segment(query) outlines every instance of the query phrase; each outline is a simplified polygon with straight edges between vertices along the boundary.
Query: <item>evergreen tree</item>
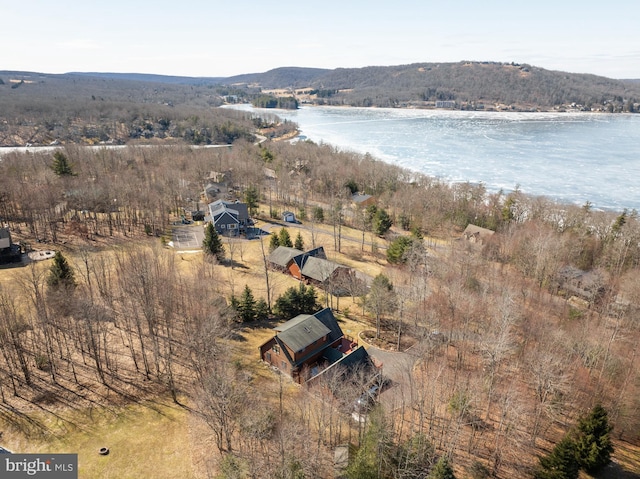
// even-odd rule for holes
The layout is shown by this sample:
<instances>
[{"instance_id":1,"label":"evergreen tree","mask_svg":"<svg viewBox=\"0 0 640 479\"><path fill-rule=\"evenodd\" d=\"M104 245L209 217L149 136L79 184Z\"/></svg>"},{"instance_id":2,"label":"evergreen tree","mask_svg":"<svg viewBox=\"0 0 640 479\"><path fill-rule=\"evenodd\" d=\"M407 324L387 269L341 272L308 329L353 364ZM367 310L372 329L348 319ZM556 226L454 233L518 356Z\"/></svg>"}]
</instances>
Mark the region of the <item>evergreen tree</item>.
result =
<instances>
[{"instance_id":1,"label":"evergreen tree","mask_svg":"<svg viewBox=\"0 0 640 479\"><path fill-rule=\"evenodd\" d=\"M299 287L291 287L286 290L285 293L276 300L274 307L275 313L284 318L291 318L301 314L312 314L318 311L321 307L317 301L317 293L313 286L306 287L303 283L299 283Z\"/></svg>"},{"instance_id":2,"label":"evergreen tree","mask_svg":"<svg viewBox=\"0 0 640 479\"><path fill-rule=\"evenodd\" d=\"M262 158L265 163L272 163L274 159L274 155L271 151L266 148L261 147L261 153L260 153Z\"/></svg>"},{"instance_id":3,"label":"evergreen tree","mask_svg":"<svg viewBox=\"0 0 640 479\"><path fill-rule=\"evenodd\" d=\"M383 208L378 208L373 219L373 223L372 224L373 228L373 232L379 236L383 236L392 226L392 222L390 217L388 213Z\"/></svg>"},{"instance_id":4,"label":"evergreen tree","mask_svg":"<svg viewBox=\"0 0 640 479\"><path fill-rule=\"evenodd\" d=\"M299 250L303 251L304 249L304 241L299 231L298 233L295 240L294 247Z\"/></svg>"},{"instance_id":5,"label":"evergreen tree","mask_svg":"<svg viewBox=\"0 0 640 479\"><path fill-rule=\"evenodd\" d=\"M287 229L283 227L280 231L278 237L279 245L282 246L289 247L293 247L293 243L292 243L290 235Z\"/></svg>"},{"instance_id":6,"label":"evergreen tree","mask_svg":"<svg viewBox=\"0 0 640 479\"><path fill-rule=\"evenodd\" d=\"M573 440L566 435L554 448L550 454L539 459L539 466L534 475L534 479L577 479L579 474L579 466L576 455L576 446Z\"/></svg>"},{"instance_id":7,"label":"evergreen tree","mask_svg":"<svg viewBox=\"0 0 640 479\"><path fill-rule=\"evenodd\" d=\"M372 232L379 236L383 236L388 231L392 225L391 218L385 210L374 205L369 205L365 211L365 223L371 225Z\"/></svg>"},{"instance_id":8,"label":"evergreen tree","mask_svg":"<svg viewBox=\"0 0 640 479\"><path fill-rule=\"evenodd\" d=\"M350 179L344 183L344 187L348 188L351 194L353 195L358 192L358 186L354 179Z\"/></svg>"},{"instance_id":9,"label":"evergreen tree","mask_svg":"<svg viewBox=\"0 0 640 479\"><path fill-rule=\"evenodd\" d=\"M247 205L249 212L252 216L256 213L258 207L258 203L259 197L256 187L252 185L247 188L244 193L244 200Z\"/></svg>"},{"instance_id":10,"label":"evergreen tree","mask_svg":"<svg viewBox=\"0 0 640 479\"><path fill-rule=\"evenodd\" d=\"M413 242L412 238L405 236L398 236L389 246L387 250L387 259L389 263L396 264L404 263L406 261L404 255L406 250L410 248Z\"/></svg>"},{"instance_id":11,"label":"evergreen tree","mask_svg":"<svg viewBox=\"0 0 640 479\"><path fill-rule=\"evenodd\" d=\"M576 450L578 462L581 468L588 472L592 472L606 465L611 461L610 456L614 449L611 440L610 434L613 428L608 421L608 412L598 403L587 416L580 418L578 426L578 435L576 441Z\"/></svg>"},{"instance_id":12,"label":"evergreen tree","mask_svg":"<svg viewBox=\"0 0 640 479\"><path fill-rule=\"evenodd\" d=\"M216 257L221 262L224 258L224 247L220 238L212 223L208 223L205 229L205 235L202 246L204 251L207 255Z\"/></svg>"},{"instance_id":13,"label":"evergreen tree","mask_svg":"<svg viewBox=\"0 0 640 479\"><path fill-rule=\"evenodd\" d=\"M299 301L301 312L300 314L307 312L310 314L318 311L321 307L317 300L317 292L313 286L304 287L304 283L301 283L300 294L300 301Z\"/></svg>"},{"instance_id":14,"label":"evergreen tree","mask_svg":"<svg viewBox=\"0 0 640 479\"><path fill-rule=\"evenodd\" d=\"M353 459L345 470L347 479L374 479L392 477L391 471L387 470L391 459L390 455L392 447L391 436L388 425L384 418L382 411L378 409L371 412L367 429L364 433L361 443Z\"/></svg>"},{"instance_id":15,"label":"evergreen tree","mask_svg":"<svg viewBox=\"0 0 640 479\"><path fill-rule=\"evenodd\" d=\"M247 322L252 321L256 319L256 301L250 288L247 284L238 302L237 308L240 318L243 322Z\"/></svg>"},{"instance_id":16,"label":"evergreen tree","mask_svg":"<svg viewBox=\"0 0 640 479\"><path fill-rule=\"evenodd\" d=\"M75 174L66 156L60 151L56 151L53 156L53 162L51 167L55 174L59 176L72 176Z\"/></svg>"},{"instance_id":17,"label":"evergreen tree","mask_svg":"<svg viewBox=\"0 0 640 479\"><path fill-rule=\"evenodd\" d=\"M234 295L231 295L229 302L230 302L230 306L232 310L239 314L240 306L240 302L238 298Z\"/></svg>"},{"instance_id":18,"label":"evergreen tree","mask_svg":"<svg viewBox=\"0 0 640 479\"><path fill-rule=\"evenodd\" d=\"M269 310L268 306L266 302L263 298L261 298L257 300L255 308L255 319L257 320L261 320L268 319L269 315Z\"/></svg>"},{"instance_id":19,"label":"evergreen tree","mask_svg":"<svg viewBox=\"0 0 640 479\"><path fill-rule=\"evenodd\" d=\"M64 256L58 251L57 251L54 256L47 282L49 286L55 289L63 288L72 288L76 285L74 277L74 272Z\"/></svg>"},{"instance_id":20,"label":"evergreen tree","mask_svg":"<svg viewBox=\"0 0 640 479\"><path fill-rule=\"evenodd\" d=\"M320 223L324 222L324 211L322 207L318 206L317 206L313 208L313 218L316 222Z\"/></svg>"},{"instance_id":21,"label":"evergreen tree","mask_svg":"<svg viewBox=\"0 0 640 479\"><path fill-rule=\"evenodd\" d=\"M271 233L270 236L269 251L272 252L278 247L280 246L279 238L277 234Z\"/></svg>"},{"instance_id":22,"label":"evergreen tree","mask_svg":"<svg viewBox=\"0 0 640 479\"><path fill-rule=\"evenodd\" d=\"M452 468L446 455L443 455L437 462L427 477L427 479L455 479L453 468Z\"/></svg>"}]
</instances>

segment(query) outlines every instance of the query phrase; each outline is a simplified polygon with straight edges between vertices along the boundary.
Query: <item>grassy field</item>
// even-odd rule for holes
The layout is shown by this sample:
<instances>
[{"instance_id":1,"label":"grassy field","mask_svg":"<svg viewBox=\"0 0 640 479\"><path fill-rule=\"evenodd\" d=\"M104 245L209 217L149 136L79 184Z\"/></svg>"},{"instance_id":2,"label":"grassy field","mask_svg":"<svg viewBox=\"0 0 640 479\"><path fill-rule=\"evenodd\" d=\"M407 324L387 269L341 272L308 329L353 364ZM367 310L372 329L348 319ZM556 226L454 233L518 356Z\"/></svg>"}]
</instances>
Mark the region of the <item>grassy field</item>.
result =
<instances>
[{"instance_id":1,"label":"grassy field","mask_svg":"<svg viewBox=\"0 0 640 479\"><path fill-rule=\"evenodd\" d=\"M190 451L189 411L172 404L168 401L164 402L135 404L117 408L98 408L90 410L61 411L58 416L33 412L31 417L47 427L45 434L29 435L4 429L3 444L15 452L26 453L78 453L79 478L112 478L116 479L151 477L174 478L196 478ZM109 447L110 453L104 456L97 453L101 447Z\"/></svg>"}]
</instances>

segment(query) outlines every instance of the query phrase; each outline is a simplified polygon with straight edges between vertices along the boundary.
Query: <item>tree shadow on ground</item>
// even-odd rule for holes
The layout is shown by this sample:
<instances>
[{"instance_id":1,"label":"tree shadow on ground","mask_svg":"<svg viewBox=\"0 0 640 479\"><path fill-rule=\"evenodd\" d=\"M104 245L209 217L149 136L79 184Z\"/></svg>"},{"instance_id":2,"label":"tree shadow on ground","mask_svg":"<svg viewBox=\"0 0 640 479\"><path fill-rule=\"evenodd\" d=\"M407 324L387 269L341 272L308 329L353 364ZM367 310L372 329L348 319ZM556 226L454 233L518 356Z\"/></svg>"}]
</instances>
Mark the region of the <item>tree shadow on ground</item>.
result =
<instances>
[{"instance_id":1,"label":"tree shadow on ground","mask_svg":"<svg viewBox=\"0 0 640 479\"><path fill-rule=\"evenodd\" d=\"M624 469L621 465L614 461L613 461L607 466L590 476L594 479L640 479L640 474L635 473Z\"/></svg>"}]
</instances>

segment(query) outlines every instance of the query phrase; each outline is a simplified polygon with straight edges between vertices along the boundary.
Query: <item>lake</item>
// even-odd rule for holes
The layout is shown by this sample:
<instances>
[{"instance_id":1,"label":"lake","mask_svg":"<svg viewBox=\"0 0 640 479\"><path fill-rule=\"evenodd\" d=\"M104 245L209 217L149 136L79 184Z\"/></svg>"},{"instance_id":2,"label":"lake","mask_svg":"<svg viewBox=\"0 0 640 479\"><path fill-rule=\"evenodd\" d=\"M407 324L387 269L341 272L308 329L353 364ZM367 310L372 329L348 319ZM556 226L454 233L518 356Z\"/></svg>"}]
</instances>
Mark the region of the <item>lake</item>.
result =
<instances>
[{"instance_id":1,"label":"lake","mask_svg":"<svg viewBox=\"0 0 640 479\"><path fill-rule=\"evenodd\" d=\"M525 113L323 107L303 107L296 111L255 109L249 106L241 106L243 110L277 115L297 123L303 136L317 143L327 143L342 149L371 154L378 159L451 182L483 182L489 191L511 191L517 187L526 194L546 196L559 201L582 205L589 201L597 208L611 210L640 209L640 115L589 113Z\"/></svg>"}]
</instances>

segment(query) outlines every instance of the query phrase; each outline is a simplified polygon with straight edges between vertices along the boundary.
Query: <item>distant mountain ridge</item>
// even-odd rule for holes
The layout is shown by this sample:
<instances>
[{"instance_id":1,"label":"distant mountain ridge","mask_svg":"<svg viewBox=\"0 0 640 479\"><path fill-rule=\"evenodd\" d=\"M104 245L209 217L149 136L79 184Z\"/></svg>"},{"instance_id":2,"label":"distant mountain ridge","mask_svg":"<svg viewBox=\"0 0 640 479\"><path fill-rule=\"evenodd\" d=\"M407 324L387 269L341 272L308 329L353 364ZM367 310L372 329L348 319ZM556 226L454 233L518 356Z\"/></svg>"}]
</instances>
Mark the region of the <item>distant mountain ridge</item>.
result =
<instances>
[{"instance_id":1,"label":"distant mountain ridge","mask_svg":"<svg viewBox=\"0 0 640 479\"><path fill-rule=\"evenodd\" d=\"M634 104L640 101L640 80L618 80L590 74L580 74L548 70L526 64L466 61L453 63L419 63L404 65L330 69L295 67L281 67L261 73L251 73L222 78L206 78L151 75L146 74L84 73L80 75L181 84L188 84L240 86L265 89L289 89L293 95L296 90L305 88L324 93L310 100L315 104L391 107L427 106L439 101L455 102L456 108L481 108L497 105L517 105L517 109L546 109L563 105L577 105L583 108L618 111L634 111Z\"/></svg>"},{"instance_id":2,"label":"distant mountain ridge","mask_svg":"<svg viewBox=\"0 0 640 479\"><path fill-rule=\"evenodd\" d=\"M0 72L0 79L9 75L19 79L21 75L41 80L47 78L51 80L78 79L109 81L110 87L117 88L118 82L145 84L160 84L177 88L183 85L216 87L221 95L232 95L243 101L249 101L262 90L283 90L276 94L297 96L303 102L328 105L372 106L381 107L441 107L463 109L501 109L527 111L566 108L600 111L625 111L634 112L640 109L640 79L618 80L590 74L580 74L548 70L526 64L464 61L453 63L417 63L405 65L331 69L296 67L282 67L259 73L251 73L227 77L194 77L133 73L74 72L56 75L24 72Z\"/></svg>"},{"instance_id":3,"label":"distant mountain ridge","mask_svg":"<svg viewBox=\"0 0 640 479\"><path fill-rule=\"evenodd\" d=\"M141 81L146 82L159 83L196 85L203 84L217 84L221 83L226 79L223 77L199 77L177 76L154 74L132 73L89 72L70 72L64 75L71 75L119 80Z\"/></svg>"}]
</instances>

